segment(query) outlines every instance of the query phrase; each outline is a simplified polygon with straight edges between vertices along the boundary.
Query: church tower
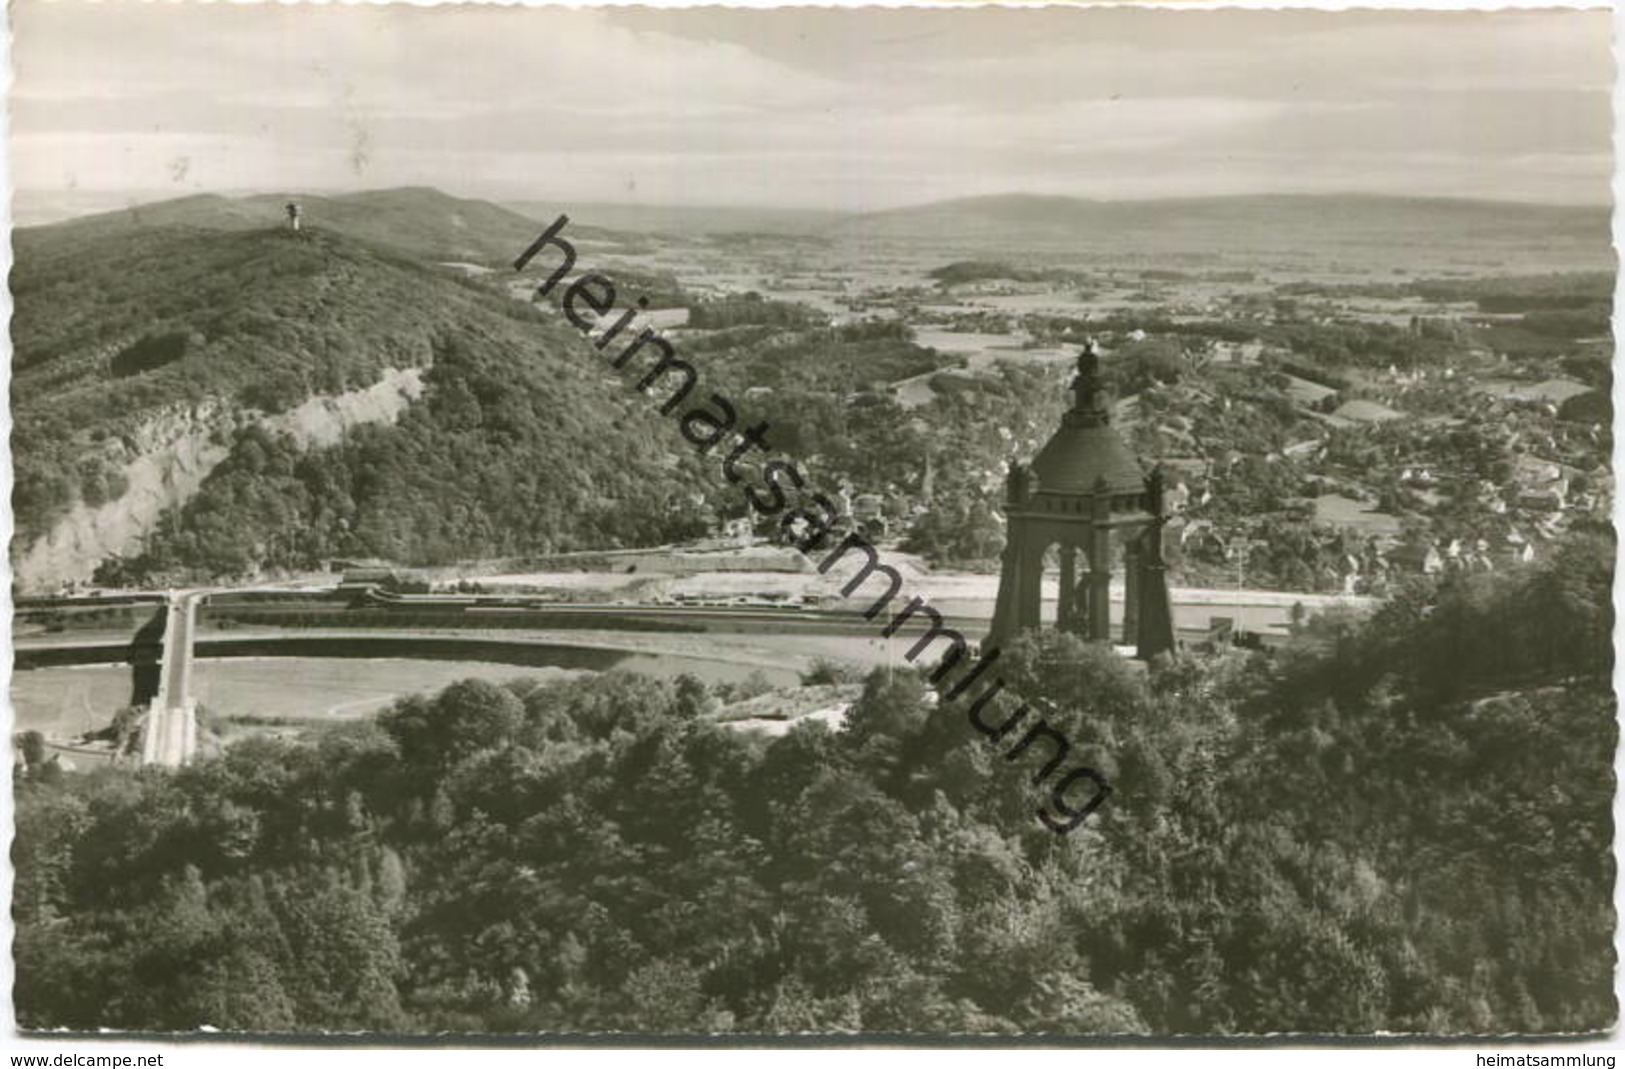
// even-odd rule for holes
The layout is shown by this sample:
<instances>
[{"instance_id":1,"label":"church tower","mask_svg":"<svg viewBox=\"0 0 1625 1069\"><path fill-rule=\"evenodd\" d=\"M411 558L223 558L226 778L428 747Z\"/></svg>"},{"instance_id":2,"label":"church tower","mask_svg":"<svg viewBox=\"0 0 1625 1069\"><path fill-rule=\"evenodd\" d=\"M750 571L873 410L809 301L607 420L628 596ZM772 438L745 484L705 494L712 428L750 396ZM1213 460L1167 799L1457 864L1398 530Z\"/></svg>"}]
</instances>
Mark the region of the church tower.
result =
<instances>
[{"instance_id":1,"label":"church tower","mask_svg":"<svg viewBox=\"0 0 1625 1069\"><path fill-rule=\"evenodd\" d=\"M1007 539L989 645L1001 645L1020 631L1049 624L1094 641L1114 641L1110 594L1115 552L1122 553L1125 593L1120 635L1123 644L1135 647L1137 656L1146 659L1175 647L1162 544L1165 510L1161 469L1148 475L1110 423L1110 401L1100 380L1098 355L1090 342L1080 355L1072 388L1075 398L1060 427L1029 465L1013 464L1007 479ZM1054 620L1043 621L1041 593L1045 557L1051 546L1057 547L1060 567L1059 602Z\"/></svg>"}]
</instances>

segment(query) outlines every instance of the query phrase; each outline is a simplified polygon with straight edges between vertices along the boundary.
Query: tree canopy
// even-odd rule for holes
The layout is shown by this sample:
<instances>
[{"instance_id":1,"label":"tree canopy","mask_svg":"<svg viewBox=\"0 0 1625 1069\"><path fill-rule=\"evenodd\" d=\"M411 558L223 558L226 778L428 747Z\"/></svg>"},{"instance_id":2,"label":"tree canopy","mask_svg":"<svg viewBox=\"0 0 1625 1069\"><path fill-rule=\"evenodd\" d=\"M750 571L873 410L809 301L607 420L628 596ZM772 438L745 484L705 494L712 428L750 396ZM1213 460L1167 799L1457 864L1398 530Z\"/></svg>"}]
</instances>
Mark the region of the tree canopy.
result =
<instances>
[{"instance_id":1,"label":"tree canopy","mask_svg":"<svg viewBox=\"0 0 1625 1069\"><path fill-rule=\"evenodd\" d=\"M306 742L251 739L173 774L119 769L18 780L15 902L18 1018L26 1028L761 1031L1326 1032L1588 1031L1613 1021L1611 802L1615 735L1608 600L1612 541L1591 535L1540 567L1408 591L1369 621L1327 617L1306 623L1280 653L1163 660L1145 671L1065 634L1033 633L1007 648L999 671L1113 783L1111 800L1072 835L1055 835L1036 821L1029 772L968 729L964 702L938 699L914 673L873 673L840 731L806 723L775 739L723 728L698 680L661 682L622 672L545 685L465 682Z\"/></svg>"}]
</instances>

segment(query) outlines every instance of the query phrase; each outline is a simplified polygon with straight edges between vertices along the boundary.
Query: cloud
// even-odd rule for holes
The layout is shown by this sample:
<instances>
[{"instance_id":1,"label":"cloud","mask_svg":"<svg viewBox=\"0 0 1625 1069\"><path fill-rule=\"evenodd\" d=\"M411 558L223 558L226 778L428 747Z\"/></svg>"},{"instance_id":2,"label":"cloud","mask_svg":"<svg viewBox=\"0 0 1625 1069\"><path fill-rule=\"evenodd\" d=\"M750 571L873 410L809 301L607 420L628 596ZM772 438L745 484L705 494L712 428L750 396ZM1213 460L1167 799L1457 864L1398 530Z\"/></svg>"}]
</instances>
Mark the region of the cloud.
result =
<instances>
[{"instance_id":1,"label":"cloud","mask_svg":"<svg viewBox=\"0 0 1625 1069\"><path fill-rule=\"evenodd\" d=\"M1611 66L1607 12L1179 12L1118 9L961 10L533 9L481 6L188 5L20 1L15 7L13 151L19 187L141 189L171 185L178 170L194 188L345 187L427 183L487 197L615 195L633 185L643 200L884 207L932 196L1021 189L1107 196L1318 189L1339 174L1345 189L1431 190L1547 200L1606 200Z\"/></svg>"}]
</instances>

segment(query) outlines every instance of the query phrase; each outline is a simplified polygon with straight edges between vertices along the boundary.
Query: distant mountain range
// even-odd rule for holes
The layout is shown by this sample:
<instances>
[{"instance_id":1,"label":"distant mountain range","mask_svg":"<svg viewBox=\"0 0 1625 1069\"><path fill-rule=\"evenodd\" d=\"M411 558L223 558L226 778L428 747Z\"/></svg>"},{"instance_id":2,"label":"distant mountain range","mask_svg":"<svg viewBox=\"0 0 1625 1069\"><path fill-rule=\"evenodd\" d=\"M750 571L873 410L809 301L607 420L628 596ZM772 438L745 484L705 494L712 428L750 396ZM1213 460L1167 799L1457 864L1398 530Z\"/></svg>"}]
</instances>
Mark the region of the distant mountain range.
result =
<instances>
[{"instance_id":1,"label":"distant mountain range","mask_svg":"<svg viewBox=\"0 0 1625 1069\"><path fill-rule=\"evenodd\" d=\"M1280 259L1342 257L1369 263L1388 257L1398 266L1459 264L1477 270L1505 265L1519 270L1611 267L1610 208L1462 199L1343 194L1237 196L1115 201L1023 194L973 197L865 213L793 209L519 201L501 205L417 187L333 195L275 193L240 197L206 194L149 203L74 219L64 225L99 234L167 224L235 230L277 224L286 201L298 200L308 220L374 243L390 245L417 257L499 263L513 255L515 236L564 212L577 235L706 234L745 232L859 242L890 241L983 251L1149 256L1268 256Z\"/></svg>"},{"instance_id":2,"label":"distant mountain range","mask_svg":"<svg viewBox=\"0 0 1625 1069\"><path fill-rule=\"evenodd\" d=\"M561 213L570 215L573 227L576 221L627 233L666 233L680 235L699 235L717 233L752 233L803 236L820 234L848 217L843 212L813 209L781 209L723 206L632 205L607 203L551 201L506 201L507 206L534 219L551 221Z\"/></svg>"},{"instance_id":3,"label":"distant mountain range","mask_svg":"<svg viewBox=\"0 0 1625 1069\"><path fill-rule=\"evenodd\" d=\"M1480 224L1498 219L1537 221L1549 225L1567 222L1591 223L1608 218L1607 206L1551 205L1474 199L1345 194L1250 195L1136 200L1105 200L1025 194L1005 194L947 200L853 216L847 224L869 229L922 230L950 218L967 220L975 225L1027 228L1058 226L1071 227L1185 227L1198 224L1236 226L1268 219L1298 223L1309 220L1390 227L1427 219Z\"/></svg>"},{"instance_id":4,"label":"distant mountain range","mask_svg":"<svg viewBox=\"0 0 1625 1069\"><path fill-rule=\"evenodd\" d=\"M1502 259L1515 264L1520 253L1555 259L1576 268L1612 264L1609 207L1546 205L1495 201L1356 195L1268 195L1132 201L1104 201L1058 196L1002 195L959 199L860 215L840 220L831 234L851 239L919 241L1015 251L1065 248L1101 252L1224 254L1239 253L1389 255L1401 266L1421 252L1444 258L1456 253L1481 270Z\"/></svg>"}]
</instances>

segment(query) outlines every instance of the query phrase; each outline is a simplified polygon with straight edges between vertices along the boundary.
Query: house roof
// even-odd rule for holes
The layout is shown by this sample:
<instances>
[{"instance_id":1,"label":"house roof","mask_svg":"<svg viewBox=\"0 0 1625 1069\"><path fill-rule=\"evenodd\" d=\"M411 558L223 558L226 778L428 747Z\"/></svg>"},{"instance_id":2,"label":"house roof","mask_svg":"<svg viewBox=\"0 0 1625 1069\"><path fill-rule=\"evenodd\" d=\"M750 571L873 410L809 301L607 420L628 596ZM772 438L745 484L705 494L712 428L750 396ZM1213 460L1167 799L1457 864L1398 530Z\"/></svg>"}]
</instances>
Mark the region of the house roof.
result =
<instances>
[{"instance_id":1,"label":"house roof","mask_svg":"<svg viewBox=\"0 0 1625 1069\"><path fill-rule=\"evenodd\" d=\"M1510 395L1515 398L1530 401L1560 403L1572 397L1590 391L1591 387L1575 381L1561 378L1552 378L1533 385L1520 388Z\"/></svg>"},{"instance_id":2,"label":"house roof","mask_svg":"<svg viewBox=\"0 0 1625 1069\"><path fill-rule=\"evenodd\" d=\"M1332 415L1342 419L1360 422L1379 422L1402 418L1402 413L1379 403L1362 399L1357 399L1346 402L1335 410Z\"/></svg>"}]
</instances>

